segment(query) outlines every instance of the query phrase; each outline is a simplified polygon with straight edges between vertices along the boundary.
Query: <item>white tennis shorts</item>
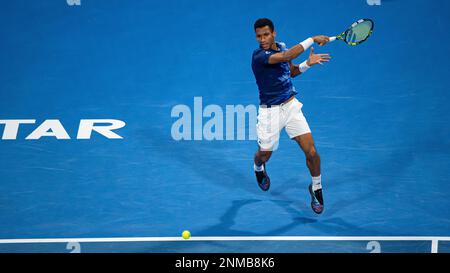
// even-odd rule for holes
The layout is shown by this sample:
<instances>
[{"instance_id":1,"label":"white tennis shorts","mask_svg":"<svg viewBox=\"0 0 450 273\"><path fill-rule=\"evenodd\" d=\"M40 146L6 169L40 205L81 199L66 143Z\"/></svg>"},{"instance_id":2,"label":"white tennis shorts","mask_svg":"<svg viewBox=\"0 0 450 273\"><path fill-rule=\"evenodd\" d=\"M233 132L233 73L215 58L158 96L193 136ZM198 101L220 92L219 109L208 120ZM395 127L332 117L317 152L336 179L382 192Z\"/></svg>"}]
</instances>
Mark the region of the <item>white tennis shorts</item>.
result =
<instances>
[{"instance_id":1,"label":"white tennis shorts","mask_svg":"<svg viewBox=\"0 0 450 273\"><path fill-rule=\"evenodd\" d=\"M286 103L278 106L273 106L269 108L264 106L259 106L257 121L257 133L258 143L262 151L273 151L277 149L281 130L284 128L291 139L297 136L312 132L311 131L308 124L301 110L303 104L294 97L293 99Z\"/></svg>"}]
</instances>

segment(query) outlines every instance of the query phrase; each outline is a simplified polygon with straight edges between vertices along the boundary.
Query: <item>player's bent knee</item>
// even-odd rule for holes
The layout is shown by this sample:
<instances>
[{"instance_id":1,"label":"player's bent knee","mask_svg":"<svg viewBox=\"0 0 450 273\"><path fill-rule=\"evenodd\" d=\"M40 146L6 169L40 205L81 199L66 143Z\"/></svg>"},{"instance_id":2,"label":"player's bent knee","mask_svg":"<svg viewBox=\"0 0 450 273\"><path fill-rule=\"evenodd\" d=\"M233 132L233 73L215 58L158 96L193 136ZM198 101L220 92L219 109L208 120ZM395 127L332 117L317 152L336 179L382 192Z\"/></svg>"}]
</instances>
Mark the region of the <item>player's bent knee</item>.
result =
<instances>
[{"instance_id":1,"label":"player's bent knee","mask_svg":"<svg viewBox=\"0 0 450 273\"><path fill-rule=\"evenodd\" d=\"M257 160L263 162L263 163L268 161L272 153L271 151L263 151L259 150L256 154L255 157L256 155Z\"/></svg>"},{"instance_id":2,"label":"player's bent knee","mask_svg":"<svg viewBox=\"0 0 450 273\"><path fill-rule=\"evenodd\" d=\"M309 149L306 154L307 159L311 160L315 160L319 158L320 158L320 157L315 148L313 147Z\"/></svg>"},{"instance_id":3,"label":"player's bent knee","mask_svg":"<svg viewBox=\"0 0 450 273\"><path fill-rule=\"evenodd\" d=\"M271 151L261 151L259 152L261 157L263 160L264 161L268 161L268 160L270 157L272 153Z\"/></svg>"}]
</instances>

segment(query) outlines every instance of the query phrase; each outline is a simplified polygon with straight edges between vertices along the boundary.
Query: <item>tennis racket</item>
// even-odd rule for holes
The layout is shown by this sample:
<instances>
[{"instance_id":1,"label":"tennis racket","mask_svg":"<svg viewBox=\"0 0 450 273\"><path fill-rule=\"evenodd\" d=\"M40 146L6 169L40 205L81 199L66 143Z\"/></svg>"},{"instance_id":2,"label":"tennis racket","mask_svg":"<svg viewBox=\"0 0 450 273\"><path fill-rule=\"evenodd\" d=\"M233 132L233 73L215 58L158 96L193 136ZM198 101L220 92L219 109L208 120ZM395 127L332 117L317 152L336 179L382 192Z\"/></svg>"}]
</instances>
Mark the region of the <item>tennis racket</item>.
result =
<instances>
[{"instance_id":1,"label":"tennis racket","mask_svg":"<svg viewBox=\"0 0 450 273\"><path fill-rule=\"evenodd\" d=\"M360 19L352 24L349 28L342 33L337 36L330 37L330 42L338 39L343 41L352 46L355 46L367 40L371 35L373 31L374 26L374 22L370 19Z\"/></svg>"}]
</instances>

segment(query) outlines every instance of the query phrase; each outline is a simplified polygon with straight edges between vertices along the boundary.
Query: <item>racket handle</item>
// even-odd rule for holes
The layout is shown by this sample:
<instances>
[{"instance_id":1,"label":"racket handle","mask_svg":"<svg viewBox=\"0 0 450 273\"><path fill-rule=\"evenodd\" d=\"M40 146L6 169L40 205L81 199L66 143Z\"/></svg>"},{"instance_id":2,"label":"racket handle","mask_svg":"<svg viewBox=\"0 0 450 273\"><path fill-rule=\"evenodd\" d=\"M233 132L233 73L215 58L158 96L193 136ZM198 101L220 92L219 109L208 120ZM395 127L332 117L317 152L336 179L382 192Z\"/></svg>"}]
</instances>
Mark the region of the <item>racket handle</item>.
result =
<instances>
[{"instance_id":1,"label":"racket handle","mask_svg":"<svg viewBox=\"0 0 450 273\"><path fill-rule=\"evenodd\" d=\"M336 40L336 36L332 36L334 37L329 37L329 42L332 42Z\"/></svg>"}]
</instances>

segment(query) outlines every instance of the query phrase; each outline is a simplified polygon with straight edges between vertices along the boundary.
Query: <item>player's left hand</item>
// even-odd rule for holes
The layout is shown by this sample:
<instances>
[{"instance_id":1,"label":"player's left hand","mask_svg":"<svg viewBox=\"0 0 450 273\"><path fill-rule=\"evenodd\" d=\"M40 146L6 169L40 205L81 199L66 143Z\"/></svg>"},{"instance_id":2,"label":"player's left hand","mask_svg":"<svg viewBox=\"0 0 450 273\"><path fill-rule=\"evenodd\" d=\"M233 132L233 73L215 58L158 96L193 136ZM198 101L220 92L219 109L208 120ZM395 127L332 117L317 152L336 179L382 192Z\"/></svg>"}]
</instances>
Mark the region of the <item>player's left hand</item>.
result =
<instances>
[{"instance_id":1,"label":"player's left hand","mask_svg":"<svg viewBox=\"0 0 450 273\"><path fill-rule=\"evenodd\" d=\"M311 48L309 56L309 57L306 64L309 66L316 65L314 64L319 64L323 65L322 61L323 62L330 62L328 61L332 58L331 57L328 53L322 54L314 54L314 49L312 46Z\"/></svg>"}]
</instances>

